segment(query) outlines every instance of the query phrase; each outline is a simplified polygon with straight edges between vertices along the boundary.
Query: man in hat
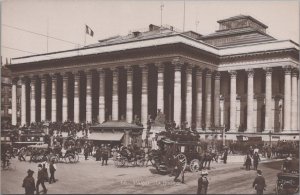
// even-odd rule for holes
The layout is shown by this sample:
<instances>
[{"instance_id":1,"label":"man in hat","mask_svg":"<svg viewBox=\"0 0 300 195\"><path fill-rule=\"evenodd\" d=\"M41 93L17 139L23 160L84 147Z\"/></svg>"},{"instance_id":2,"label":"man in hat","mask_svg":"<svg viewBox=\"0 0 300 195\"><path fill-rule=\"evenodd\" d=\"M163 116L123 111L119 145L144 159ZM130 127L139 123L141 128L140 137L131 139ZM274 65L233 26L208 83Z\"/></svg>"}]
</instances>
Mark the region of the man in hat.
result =
<instances>
[{"instance_id":1,"label":"man in hat","mask_svg":"<svg viewBox=\"0 0 300 195\"><path fill-rule=\"evenodd\" d=\"M197 194L207 194L207 190L208 186L209 183L207 178L208 172L206 170L202 170L204 171L201 171L201 176L198 180L198 185Z\"/></svg>"},{"instance_id":2,"label":"man in hat","mask_svg":"<svg viewBox=\"0 0 300 195\"><path fill-rule=\"evenodd\" d=\"M57 168L56 167L55 161L56 160L52 159L49 166L50 174L49 184L53 183L51 182L55 183L56 181L54 175L55 172Z\"/></svg>"},{"instance_id":3,"label":"man in hat","mask_svg":"<svg viewBox=\"0 0 300 195\"><path fill-rule=\"evenodd\" d=\"M26 188L25 189L25 195L33 195L35 190L36 190L35 185L35 181L33 177L34 170L33 172L30 168L27 172L29 174L24 178L22 187Z\"/></svg>"},{"instance_id":4,"label":"man in hat","mask_svg":"<svg viewBox=\"0 0 300 195\"><path fill-rule=\"evenodd\" d=\"M257 192L257 195L263 195L263 192L266 186L265 180L263 176L262 177L262 172L261 170L257 170L257 175L253 183L253 186Z\"/></svg>"},{"instance_id":5,"label":"man in hat","mask_svg":"<svg viewBox=\"0 0 300 195\"><path fill-rule=\"evenodd\" d=\"M39 185L41 184L43 188L44 193L46 194L47 190L44 183L45 181L45 172L41 163L40 165L39 163L38 168L38 176L36 186L36 193L39 194Z\"/></svg>"}]
</instances>

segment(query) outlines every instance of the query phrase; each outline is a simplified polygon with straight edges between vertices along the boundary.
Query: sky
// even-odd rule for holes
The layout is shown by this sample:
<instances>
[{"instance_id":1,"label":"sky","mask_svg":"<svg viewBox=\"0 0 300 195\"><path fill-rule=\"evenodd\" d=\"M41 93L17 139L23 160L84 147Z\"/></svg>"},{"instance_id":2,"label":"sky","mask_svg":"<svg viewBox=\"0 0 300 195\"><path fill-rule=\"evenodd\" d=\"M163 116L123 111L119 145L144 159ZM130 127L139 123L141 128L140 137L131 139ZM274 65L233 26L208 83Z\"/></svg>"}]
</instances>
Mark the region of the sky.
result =
<instances>
[{"instance_id":1,"label":"sky","mask_svg":"<svg viewBox=\"0 0 300 195\"><path fill-rule=\"evenodd\" d=\"M267 33L279 40L285 40L290 39L299 43L299 0L232 1L220 1L172 0L110 0L36 0L3 0L1 7L1 54L4 64L6 58L12 58L31 55L77 48L79 46L95 43L99 40L118 35L126 35L135 30L146 30L149 24L161 25L161 5L163 5L162 12L162 23L173 26L177 29L186 31L191 30L196 31L201 34L206 35L215 32L219 27L217 21L241 14L246 15L250 15L268 26ZM92 37L85 34L85 23L94 31L94 36ZM47 35L54 38L47 38ZM184 6L185 8L185 18L184 15Z\"/></svg>"}]
</instances>

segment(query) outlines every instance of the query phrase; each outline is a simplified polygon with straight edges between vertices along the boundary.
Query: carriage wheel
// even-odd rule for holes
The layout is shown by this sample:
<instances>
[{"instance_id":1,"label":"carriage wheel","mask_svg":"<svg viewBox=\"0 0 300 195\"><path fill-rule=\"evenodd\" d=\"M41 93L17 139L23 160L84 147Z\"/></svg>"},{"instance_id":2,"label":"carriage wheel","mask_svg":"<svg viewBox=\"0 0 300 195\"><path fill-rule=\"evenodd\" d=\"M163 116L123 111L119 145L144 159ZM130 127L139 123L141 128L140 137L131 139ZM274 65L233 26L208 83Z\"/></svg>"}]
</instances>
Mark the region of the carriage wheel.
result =
<instances>
[{"instance_id":1,"label":"carriage wheel","mask_svg":"<svg viewBox=\"0 0 300 195\"><path fill-rule=\"evenodd\" d=\"M137 160L137 165L142 167L142 165L143 167L145 163L145 159L143 158Z\"/></svg>"},{"instance_id":2,"label":"carriage wheel","mask_svg":"<svg viewBox=\"0 0 300 195\"><path fill-rule=\"evenodd\" d=\"M185 170L187 165L187 159L185 155L181 153L179 154L174 158L177 159L178 159L181 164L183 168L183 170Z\"/></svg>"},{"instance_id":3,"label":"carriage wheel","mask_svg":"<svg viewBox=\"0 0 300 195\"><path fill-rule=\"evenodd\" d=\"M199 171L201 164L200 166L200 161L197 159L193 159L190 163L189 168L190 166L190 170L193 172L195 172Z\"/></svg>"}]
</instances>

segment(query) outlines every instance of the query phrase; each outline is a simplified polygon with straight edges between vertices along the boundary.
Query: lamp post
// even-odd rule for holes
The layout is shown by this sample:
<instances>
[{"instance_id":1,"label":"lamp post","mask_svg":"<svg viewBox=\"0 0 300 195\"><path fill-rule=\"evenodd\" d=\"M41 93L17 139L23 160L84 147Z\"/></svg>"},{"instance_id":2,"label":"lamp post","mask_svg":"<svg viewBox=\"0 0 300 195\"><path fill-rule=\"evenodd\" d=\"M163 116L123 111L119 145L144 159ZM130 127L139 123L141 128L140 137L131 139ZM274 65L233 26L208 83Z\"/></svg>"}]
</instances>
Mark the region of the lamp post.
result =
<instances>
[{"instance_id":1,"label":"lamp post","mask_svg":"<svg viewBox=\"0 0 300 195\"><path fill-rule=\"evenodd\" d=\"M270 147L272 147L272 143L271 139L272 133L270 129L269 134L269 143Z\"/></svg>"}]
</instances>

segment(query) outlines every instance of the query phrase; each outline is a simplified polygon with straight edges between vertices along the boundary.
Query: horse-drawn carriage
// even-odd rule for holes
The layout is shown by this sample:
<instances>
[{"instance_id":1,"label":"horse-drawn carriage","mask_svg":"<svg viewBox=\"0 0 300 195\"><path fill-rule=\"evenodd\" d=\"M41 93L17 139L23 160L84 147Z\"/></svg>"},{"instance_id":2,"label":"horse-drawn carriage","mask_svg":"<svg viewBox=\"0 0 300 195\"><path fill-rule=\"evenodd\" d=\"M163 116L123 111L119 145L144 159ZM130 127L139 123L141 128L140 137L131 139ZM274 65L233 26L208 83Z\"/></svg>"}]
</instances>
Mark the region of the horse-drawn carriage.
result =
<instances>
[{"instance_id":1,"label":"horse-drawn carriage","mask_svg":"<svg viewBox=\"0 0 300 195\"><path fill-rule=\"evenodd\" d=\"M299 160L294 158L295 159L293 159L289 157L283 162L282 168L282 172L278 173L277 175L276 190L276 194L295 194L299 193Z\"/></svg>"},{"instance_id":2,"label":"horse-drawn carriage","mask_svg":"<svg viewBox=\"0 0 300 195\"><path fill-rule=\"evenodd\" d=\"M192 172L196 172L205 167L210 168L210 162L213 160L217 160L218 155L214 152L206 150L200 142L198 135L192 132L188 131L177 131L173 131L165 132L160 133L164 135L158 142L159 150L152 150L149 155L152 165L157 169L159 173L167 173L171 171L175 165L179 163L184 170L187 168Z\"/></svg>"},{"instance_id":3,"label":"horse-drawn carriage","mask_svg":"<svg viewBox=\"0 0 300 195\"><path fill-rule=\"evenodd\" d=\"M122 167L131 165L136 166L144 166L144 165L146 161L145 156L145 152L140 148L133 148L133 149L125 147L122 147L118 153L117 154L116 159L114 159L116 167Z\"/></svg>"}]
</instances>

